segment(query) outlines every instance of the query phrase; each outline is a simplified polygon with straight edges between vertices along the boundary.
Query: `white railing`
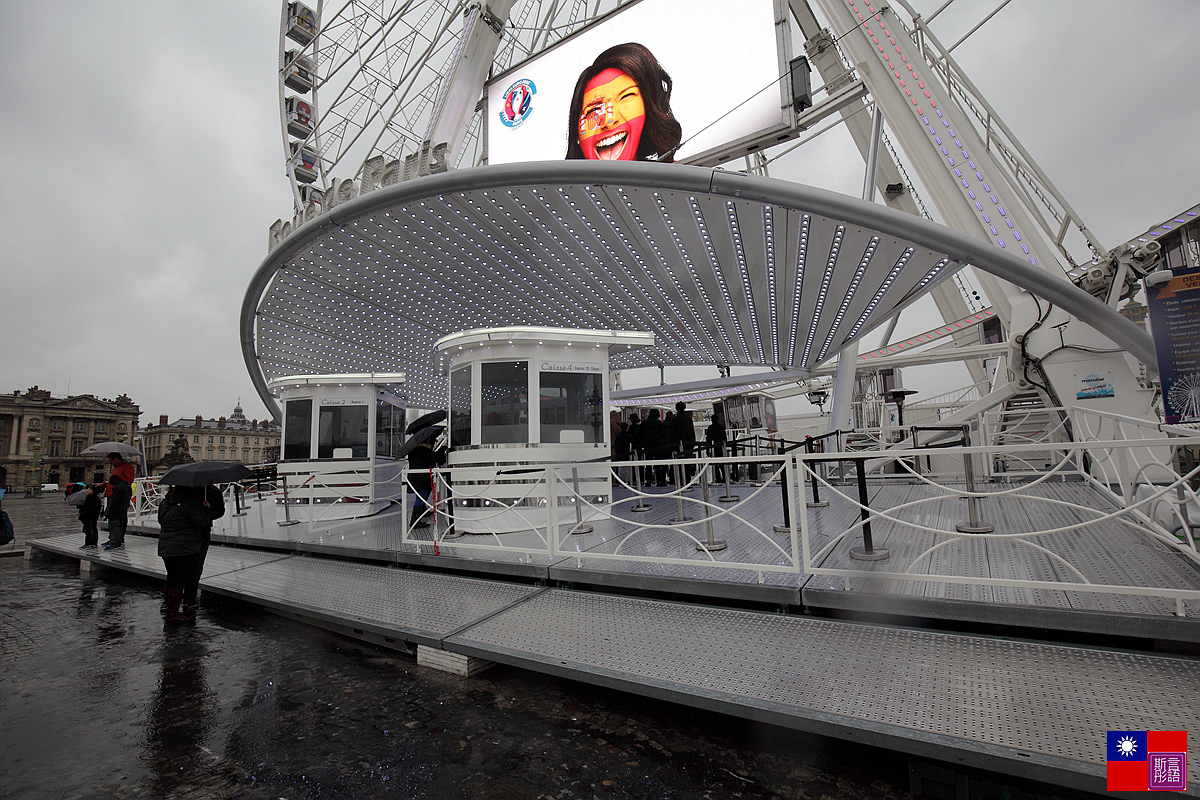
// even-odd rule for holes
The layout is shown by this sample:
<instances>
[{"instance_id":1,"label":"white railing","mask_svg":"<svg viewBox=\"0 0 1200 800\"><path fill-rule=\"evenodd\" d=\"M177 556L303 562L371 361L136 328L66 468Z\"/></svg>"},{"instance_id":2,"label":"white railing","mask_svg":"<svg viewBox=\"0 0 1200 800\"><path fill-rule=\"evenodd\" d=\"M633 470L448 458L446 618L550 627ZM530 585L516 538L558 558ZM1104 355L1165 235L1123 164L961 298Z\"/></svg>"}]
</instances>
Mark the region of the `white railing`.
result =
<instances>
[{"instance_id":1,"label":"white railing","mask_svg":"<svg viewBox=\"0 0 1200 800\"><path fill-rule=\"evenodd\" d=\"M1077 442L1046 442L945 447L930 451L945 464L962 465L949 479L913 468L913 456L927 451L889 450L883 430L870 439L872 449L734 457L604 463L618 469L613 495L604 499L575 476L580 465L567 463L523 468L520 477L504 473L448 491L454 467L434 470L433 526L410 528L411 487L404 480L398 491L400 507L375 518L309 524L308 531L345 544L387 550L416 547L437 555L445 547L455 554L486 553L520 561L573 558L579 566L613 564L659 565L721 572L782 573L843 577L853 589L885 580L1160 597L1175 601L1176 614L1185 614L1184 601L1200 601L1200 581L1178 585L1129 586L1106 581L1099 568L1078 559L1078 534L1093 526L1109 537L1129 537L1129 547L1163 544L1200 566L1191 520L1200 518L1200 500L1190 486L1200 468L1183 475L1171 467L1174 448L1200 445L1198 432L1071 408L1072 430L1087 437L1106 432L1109 438ZM1004 541L1008 559L1027 552L1029 561L1053 564L1052 577L1025 580L986 576L986 563L962 563L962 542ZM1035 477L1022 481L988 482L977 466L999 458L1019 462L1051 451L1054 463ZM900 465L898 477L914 485L901 502L883 500L878 494L888 483L868 468L882 462ZM873 529L877 541L884 535L891 554L887 561L856 563L846 553ZM640 484L640 469L662 465L679 475L674 488L650 491ZM996 510L1016 502L1030 520L1046 520L1035 529L1023 530ZM151 517L158 490L153 484L139 491L139 514ZM808 504L817 494L832 507L818 522ZM746 475L754 465L759 481L731 484L735 465ZM939 569L937 556L953 549L959 562L955 568ZM859 465L874 494L873 499L859 493ZM710 480L719 465L730 478L730 486ZM374 531L373 544L350 544L367 529ZM946 500L965 510L947 523ZM967 464L981 477L979 486L972 485ZM1089 493L1072 497L1072 485Z\"/></svg>"},{"instance_id":2,"label":"white railing","mask_svg":"<svg viewBox=\"0 0 1200 800\"><path fill-rule=\"evenodd\" d=\"M1154 521L1145 512L1150 505L1168 493L1182 490L1200 468L1163 484L1158 492L1127 504L1097 480L1079 470L1081 462L1095 461L1094 452L1134 459L1134 451L1168 447L1179 441L1166 438L1057 444L1058 461L1034 481L1012 484L990 484L986 491L937 483L913 471L910 478L927 484L933 490L928 495L883 509L866 502L858 493L820 477L816 464L829 459L865 460L861 452L795 456L805 476L818 482L822 495L857 508L861 516L851 524L833 532L816 525L806 505L798 511L805 572L875 584L885 580L927 582L1161 597L1176 601L1176 615L1185 615L1184 601L1200 601L1200 588L1122 585L1095 582L1046 541L1059 535L1110 522L1129 530L1131 537L1143 532L1178 551L1200 565L1194 539L1189 535L1182 541ZM934 554L965 541L984 541L992 539L1005 540L1056 564L1068 578L1061 580L1026 580L931 572ZM1066 512L1076 521L1027 531L982 530L989 527L987 511L1006 499L1019 499L1024 508L1031 504ZM1041 484L1068 476L1080 476L1088 485L1103 491L1114 502L1115 510L1107 511L1034 492ZM887 526L891 553L888 566L857 569L846 566L849 543L862 536L865 544L881 525ZM956 523L953 528L937 527L929 522L938 515L925 507L943 503L947 498L961 498L982 511ZM994 447L950 447L950 455L983 459L997 456ZM1017 457L1032 451L1044 451L1045 445L1009 445L1004 451Z\"/></svg>"}]
</instances>

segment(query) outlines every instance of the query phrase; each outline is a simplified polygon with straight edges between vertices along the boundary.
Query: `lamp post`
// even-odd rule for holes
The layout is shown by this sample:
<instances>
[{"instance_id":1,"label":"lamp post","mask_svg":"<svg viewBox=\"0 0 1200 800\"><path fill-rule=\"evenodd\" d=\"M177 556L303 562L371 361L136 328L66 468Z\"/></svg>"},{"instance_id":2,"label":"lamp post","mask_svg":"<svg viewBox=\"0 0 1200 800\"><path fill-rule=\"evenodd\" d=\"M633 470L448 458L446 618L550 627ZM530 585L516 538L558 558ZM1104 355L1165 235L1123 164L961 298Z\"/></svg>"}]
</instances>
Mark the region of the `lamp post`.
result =
<instances>
[{"instance_id":1,"label":"lamp post","mask_svg":"<svg viewBox=\"0 0 1200 800\"><path fill-rule=\"evenodd\" d=\"M32 454L30 465L27 469L29 474L26 483L26 497L41 497L42 482L41 447L41 440L39 435L31 439L31 448Z\"/></svg>"}]
</instances>

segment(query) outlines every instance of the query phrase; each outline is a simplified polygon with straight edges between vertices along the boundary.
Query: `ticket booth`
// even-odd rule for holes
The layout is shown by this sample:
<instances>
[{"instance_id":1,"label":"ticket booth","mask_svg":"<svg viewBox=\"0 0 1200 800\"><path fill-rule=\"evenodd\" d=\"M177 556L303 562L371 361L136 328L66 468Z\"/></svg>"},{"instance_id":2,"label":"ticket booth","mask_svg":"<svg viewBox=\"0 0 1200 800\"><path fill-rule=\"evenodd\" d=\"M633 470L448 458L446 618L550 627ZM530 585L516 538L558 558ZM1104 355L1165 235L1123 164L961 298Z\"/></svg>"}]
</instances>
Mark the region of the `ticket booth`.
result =
<instances>
[{"instance_id":1,"label":"ticket booth","mask_svg":"<svg viewBox=\"0 0 1200 800\"><path fill-rule=\"evenodd\" d=\"M521 327L469 330L444 337L436 345L450 374L449 433L451 448L448 458L456 528L463 533L490 534L535 529L546 525L548 496L547 471L539 465L567 465L556 473L571 486L554 490L561 518L575 518L575 480L587 502L604 508L612 499L611 471L606 461L610 453L608 416L611 355L620 350L654 345L652 333ZM589 509L585 517L600 518L605 512Z\"/></svg>"},{"instance_id":2,"label":"ticket booth","mask_svg":"<svg viewBox=\"0 0 1200 800\"><path fill-rule=\"evenodd\" d=\"M283 407L282 447L280 452L277 521L324 521L372 515L400 499L403 458L396 456L404 442L406 408L403 393L404 376L401 372L286 376L272 381L267 386ZM284 501L283 483L286 478L287 496Z\"/></svg>"}]
</instances>

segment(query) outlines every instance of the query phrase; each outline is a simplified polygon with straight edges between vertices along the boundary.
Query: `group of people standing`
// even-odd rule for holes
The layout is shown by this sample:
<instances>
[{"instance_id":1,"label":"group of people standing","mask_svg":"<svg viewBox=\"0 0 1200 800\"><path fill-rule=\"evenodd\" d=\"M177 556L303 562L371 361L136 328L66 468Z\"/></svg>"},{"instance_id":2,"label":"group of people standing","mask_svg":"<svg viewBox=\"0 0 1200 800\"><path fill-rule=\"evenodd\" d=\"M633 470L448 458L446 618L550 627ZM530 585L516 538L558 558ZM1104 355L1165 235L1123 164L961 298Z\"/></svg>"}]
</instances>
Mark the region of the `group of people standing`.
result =
<instances>
[{"instance_id":1,"label":"group of people standing","mask_svg":"<svg viewBox=\"0 0 1200 800\"><path fill-rule=\"evenodd\" d=\"M612 411L612 424L613 460L619 462L637 459L660 461L672 458L689 459L697 457L699 449L707 450L718 456L723 456L726 433L723 421L718 414L705 431L705 445L699 445L691 412L682 401L676 403L674 413L668 411L664 419L657 408L648 409L644 420L632 413L628 422L620 421L619 412ZM675 482L674 476L666 464L641 467L642 483L646 486L666 486ZM684 469L685 480L690 482L695 474L695 466L689 463ZM723 472L718 464L720 474L716 480L723 480Z\"/></svg>"},{"instance_id":2,"label":"group of people standing","mask_svg":"<svg viewBox=\"0 0 1200 800\"><path fill-rule=\"evenodd\" d=\"M106 482L93 484L86 488L87 494L79 508L79 518L82 523L85 540L81 549L96 549L99 545L99 520L102 516L108 520L108 538L102 548L107 551L123 549L128 519L128 510L133 498L134 467L118 453L114 452L107 456L112 471Z\"/></svg>"},{"instance_id":3,"label":"group of people standing","mask_svg":"<svg viewBox=\"0 0 1200 800\"><path fill-rule=\"evenodd\" d=\"M158 508L159 534L157 549L166 569L166 594L164 607L167 623L184 622L194 619L199 583L210 542L213 522L225 514L223 494L216 486L171 486ZM99 537L98 522L102 516L108 520L108 540L102 547L107 551L123 549L135 474L133 465L114 452L107 455L112 471L107 481L89 486L79 511L85 539L81 549L97 549Z\"/></svg>"}]
</instances>

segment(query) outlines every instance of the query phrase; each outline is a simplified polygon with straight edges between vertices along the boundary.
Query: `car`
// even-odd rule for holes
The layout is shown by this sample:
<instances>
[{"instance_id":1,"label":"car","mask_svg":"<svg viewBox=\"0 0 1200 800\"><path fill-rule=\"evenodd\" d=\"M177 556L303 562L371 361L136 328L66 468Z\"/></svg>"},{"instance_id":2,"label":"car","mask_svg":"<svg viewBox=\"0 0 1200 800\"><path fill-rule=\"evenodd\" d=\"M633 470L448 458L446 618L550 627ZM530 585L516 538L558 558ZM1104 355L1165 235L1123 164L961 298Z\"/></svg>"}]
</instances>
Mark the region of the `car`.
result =
<instances>
[{"instance_id":1,"label":"car","mask_svg":"<svg viewBox=\"0 0 1200 800\"><path fill-rule=\"evenodd\" d=\"M59 492L60 488L59 484L55 483L48 483L42 485L41 490L44 493L55 492Z\"/></svg>"}]
</instances>

